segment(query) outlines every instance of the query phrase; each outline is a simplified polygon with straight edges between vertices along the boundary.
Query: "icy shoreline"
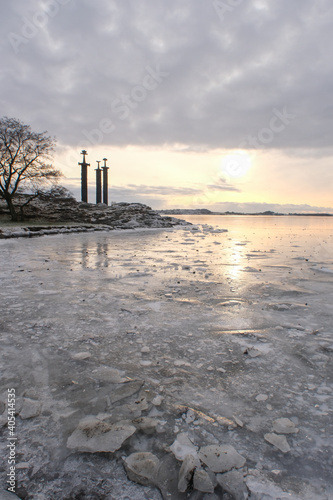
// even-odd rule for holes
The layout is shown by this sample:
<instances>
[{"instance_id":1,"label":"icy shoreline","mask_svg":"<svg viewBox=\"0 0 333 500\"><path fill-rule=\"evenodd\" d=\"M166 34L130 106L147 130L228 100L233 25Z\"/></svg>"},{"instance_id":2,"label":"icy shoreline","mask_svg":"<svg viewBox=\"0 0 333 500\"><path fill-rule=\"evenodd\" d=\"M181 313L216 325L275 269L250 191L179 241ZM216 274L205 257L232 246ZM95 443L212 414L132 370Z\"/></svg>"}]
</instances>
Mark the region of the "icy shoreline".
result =
<instances>
[{"instance_id":1,"label":"icy shoreline","mask_svg":"<svg viewBox=\"0 0 333 500\"><path fill-rule=\"evenodd\" d=\"M332 262L308 246L306 255L295 234L269 246L238 237L207 225L164 230L94 232L49 238L1 241L1 279L3 376L1 386L2 426L6 421L6 390L15 386L17 393L17 495L23 499L82 499L135 500L168 498L175 499L278 499L327 500L332 486L330 481L332 438L330 415L332 335ZM2 427L2 456L6 456L5 446L8 428ZM5 485L6 464L2 464L1 475L3 489Z\"/></svg>"},{"instance_id":2,"label":"icy shoreline","mask_svg":"<svg viewBox=\"0 0 333 500\"><path fill-rule=\"evenodd\" d=\"M25 238L32 238L49 235L84 233L105 232L109 232L111 231L115 233L120 232L124 233L136 231L146 231L147 229L150 231L156 231L161 230L161 227L151 227L147 228L146 226L129 228L111 227L106 225L87 225L83 224L81 225L62 225L58 226L46 225L37 225L18 228L19 227L10 227L5 228L0 226L0 239ZM185 225L191 225L188 223L180 225L178 221L172 226L171 230L183 227Z\"/></svg>"}]
</instances>

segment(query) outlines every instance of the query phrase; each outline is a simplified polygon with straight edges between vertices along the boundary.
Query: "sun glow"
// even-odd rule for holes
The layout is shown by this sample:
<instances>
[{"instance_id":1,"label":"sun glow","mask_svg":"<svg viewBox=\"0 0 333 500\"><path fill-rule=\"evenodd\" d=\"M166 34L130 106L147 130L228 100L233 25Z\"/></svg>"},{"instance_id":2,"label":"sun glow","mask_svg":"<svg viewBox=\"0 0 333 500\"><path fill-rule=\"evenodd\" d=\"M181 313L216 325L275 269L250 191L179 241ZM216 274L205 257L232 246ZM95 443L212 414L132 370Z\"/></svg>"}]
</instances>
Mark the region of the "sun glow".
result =
<instances>
[{"instance_id":1,"label":"sun glow","mask_svg":"<svg viewBox=\"0 0 333 500\"><path fill-rule=\"evenodd\" d=\"M243 151L235 151L234 153L228 154L222 158L221 165L222 172L228 176L232 178L240 178L246 175L250 168L252 164L252 158L247 152Z\"/></svg>"}]
</instances>

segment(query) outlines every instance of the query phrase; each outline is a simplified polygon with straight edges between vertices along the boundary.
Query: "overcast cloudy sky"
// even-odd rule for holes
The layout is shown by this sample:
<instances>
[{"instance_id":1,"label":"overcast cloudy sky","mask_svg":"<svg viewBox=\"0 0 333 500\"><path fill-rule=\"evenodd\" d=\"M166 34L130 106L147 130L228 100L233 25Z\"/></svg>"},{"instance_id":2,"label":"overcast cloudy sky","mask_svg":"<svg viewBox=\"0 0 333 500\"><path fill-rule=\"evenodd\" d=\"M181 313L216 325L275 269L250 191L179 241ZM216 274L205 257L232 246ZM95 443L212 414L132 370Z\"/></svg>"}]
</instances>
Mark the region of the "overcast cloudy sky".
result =
<instances>
[{"instance_id":1,"label":"overcast cloudy sky","mask_svg":"<svg viewBox=\"0 0 333 500\"><path fill-rule=\"evenodd\" d=\"M254 211L272 209L283 211L333 211L333 121L333 31L333 4L331 0L93 0L1 0L0 76L1 116L16 117L31 125L36 132L46 130L59 141L53 163L66 175L62 182L79 197L80 170L77 164L83 147L89 152L89 201L94 201L94 169L97 161L107 156L110 169L110 199L116 201L139 201L157 208L187 207Z\"/></svg>"}]
</instances>

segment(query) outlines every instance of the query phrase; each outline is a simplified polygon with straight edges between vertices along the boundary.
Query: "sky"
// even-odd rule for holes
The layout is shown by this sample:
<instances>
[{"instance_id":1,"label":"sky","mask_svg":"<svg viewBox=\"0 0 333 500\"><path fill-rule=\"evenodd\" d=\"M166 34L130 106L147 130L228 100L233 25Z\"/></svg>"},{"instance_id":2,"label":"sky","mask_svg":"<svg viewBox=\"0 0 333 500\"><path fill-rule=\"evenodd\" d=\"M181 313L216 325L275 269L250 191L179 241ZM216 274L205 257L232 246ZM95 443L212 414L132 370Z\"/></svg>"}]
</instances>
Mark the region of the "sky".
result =
<instances>
[{"instance_id":1,"label":"sky","mask_svg":"<svg viewBox=\"0 0 333 500\"><path fill-rule=\"evenodd\" d=\"M89 172L89 201L95 203L95 162L107 157L109 170L109 201L143 202L155 209L182 208L206 208L217 211L333 212L333 64L333 4L330 0L85 0L1 0L0 36L0 115L17 118L30 125L37 132L47 131L58 140L53 163L65 175L60 182L80 200L80 151L88 150Z\"/></svg>"}]
</instances>

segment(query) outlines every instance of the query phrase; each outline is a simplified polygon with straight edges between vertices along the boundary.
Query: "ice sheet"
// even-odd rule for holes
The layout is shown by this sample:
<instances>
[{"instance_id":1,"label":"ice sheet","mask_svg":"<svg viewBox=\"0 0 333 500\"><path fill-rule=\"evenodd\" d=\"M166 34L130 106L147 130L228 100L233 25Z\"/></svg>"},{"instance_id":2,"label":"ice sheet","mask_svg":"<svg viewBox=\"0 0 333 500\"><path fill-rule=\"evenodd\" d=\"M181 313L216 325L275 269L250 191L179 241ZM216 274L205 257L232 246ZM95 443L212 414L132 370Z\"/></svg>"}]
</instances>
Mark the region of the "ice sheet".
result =
<instances>
[{"instance_id":1,"label":"ice sheet","mask_svg":"<svg viewBox=\"0 0 333 500\"><path fill-rule=\"evenodd\" d=\"M0 277L2 374L0 399L4 401L7 388L15 387L20 400L27 397L42 404L40 415L29 419L17 418L19 461L29 464L19 472L19 484L37 499L45 498L64 487L68 495L78 488L67 471L72 467L87 493L92 487L90 479L106 483L98 486L121 500L128 498L160 498L159 493L128 481L121 467L108 457L75 453L67 449L66 440L82 417L113 411L117 406L110 398L110 389L122 379L145 381L143 394L151 401L160 395L163 402L154 409L163 424L156 438L137 437L121 452L124 456L132 450L166 452L179 432L192 432L198 445L222 443L232 445L246 458L248 467L274 477L274 481L292 493L306 484L315 489L316 498L328 498L332 465L332 428L333 274L333 221L305 218L187 218L200 224L196 226L171 230L51 235L37 239L0 241L1 261ZM263 436L271 432L273 423L277 418L289 418L297 425L300 433L286 437L292 451L284 454L267 442ZM194 421L186 423L186 407L196 412ZM107 473L108 463L112 463L112 471ZM2 428L5 440L7 428Z\"/></svg>"}]
</instances>

